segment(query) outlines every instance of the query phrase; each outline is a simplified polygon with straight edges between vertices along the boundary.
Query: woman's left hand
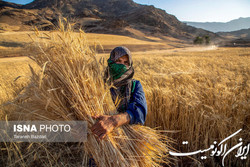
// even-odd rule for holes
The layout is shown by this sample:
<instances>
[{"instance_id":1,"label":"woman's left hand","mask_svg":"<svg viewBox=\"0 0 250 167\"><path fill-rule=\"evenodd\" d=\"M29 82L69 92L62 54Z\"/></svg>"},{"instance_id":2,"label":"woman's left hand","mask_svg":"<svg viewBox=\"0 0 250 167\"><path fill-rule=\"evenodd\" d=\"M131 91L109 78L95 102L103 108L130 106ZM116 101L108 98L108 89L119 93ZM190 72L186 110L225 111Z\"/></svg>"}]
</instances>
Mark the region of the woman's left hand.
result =
<instances>
[{"instance_id":1,"label":"woman's left hand","mask_svg":"<svg viewBox=\"0 0 250 167\"><path fill-rule=\"evenodd\" d=\"M97 136L101 139L102 139L109 133L117 126L116 120L112 117L114 116L102 115L100 116L92 116L93 119L97 119L98 121L92 126L91 131Z\"/></svg>"},{"instance_id":2,"label":"woman's left hand","mask_svg":"<svg viewBox=\"0 0 250 167\"><path fill-rule=\"evenodd\" d=\"M123 113L122 113L115 115L110 116L108 115L92 116L93 119L97 119L98 121L91 127L91 131L97 136L101 139L102 139L108 134L114 130L115 128L125 124L128 124L130 120L130 118L127 112Z\"/></svg>"}]
</instances>

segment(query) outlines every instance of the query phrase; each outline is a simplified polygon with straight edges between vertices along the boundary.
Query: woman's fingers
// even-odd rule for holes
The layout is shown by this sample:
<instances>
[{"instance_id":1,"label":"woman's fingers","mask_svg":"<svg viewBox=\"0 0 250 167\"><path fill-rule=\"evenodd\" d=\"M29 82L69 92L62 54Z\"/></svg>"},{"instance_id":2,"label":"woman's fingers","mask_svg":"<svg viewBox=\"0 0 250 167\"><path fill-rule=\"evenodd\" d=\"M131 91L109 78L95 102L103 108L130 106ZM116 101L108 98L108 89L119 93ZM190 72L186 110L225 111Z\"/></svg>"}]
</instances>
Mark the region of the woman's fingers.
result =
<instances>
[{"instance_id":1,"label":"woman's fingers","mask_svg":"<svg viewBox=\"0 0 250 167\"><path fill-rule=\"evenodd\" d=\"M96 128L93 132L94 135L100 139L102 139L106 136L107 132L105 129L101 128L97 129Z\"/></svg>"},{"instance_id":2,"label":"woman's fingers","mask_svg":"<svg viewBox=\"0 0 250 167\"><path fill-rule=\"evenodd\" d=\"M100 116L98 115L94 115L96 116L90 116L94 119L96 119Z\"/></svg>"},{"instance_id":3,"label":"woman's fingers","mask_svg":"<svg viewBox=\"0 0 250 167\"><path fill-rule=\"evenodd\" d=\"M100 136L99 137L100 139L104 139L106 137L107 133L105 133Z\"/></svg>"},{"instance_id":4,"label":"woman's fingers","mask_svg":"<svg viewBox=\"0 0 250 167\"><path fill-rule=\"evenodd\" d=\"M102 128L100 121L96 122L91 128L91 131L95 133L97 130Z\"/></svg>"},{"instance_id":5,"label":"woman's fingers","mask_svg":"<svg viewBox=\"0 0 250 167\"><path fill-rule=\"evenodd\" d=\"M101 127L101 123L99 122L102 120L98 120L91 128L91 131L93 132L96 130L94 129L99 129ZM96 116L92 116L93 119L99 119L103 117L99 115L98 115Z\"/></svg>"},{"instance_id":6,"label":"woman's fingers","mask_svg":"<svg viewBox=\"0 0 250 167\"><path fill-rule=\"evenodd\" d=\"M103 129L99 129L101 130L96 130L95 133L99 138L103 133Z\"/></svg>"},{"instance_id":7,"label":"woman's fingers","mask_svg":"<svg viewBox=\"0 0 250 167\"><path fill-rule=\"evenodd\" d=\"M106 131L105 128L104 122L103 124L102 121L99 121L93 125L91 129L92 132L98 136L99 136Z\"/></svg>"},{"instance_id":8,"label":"woman's fingers","mask_svg":"<svg viewBox=\"0 0 250 167\"><path fill-rule=\"evenodd\" d=\"M114 129L114 128L113 124L112 119L108 119L110 118L110 116L101 115L97 116L92 116L92 118L97 119L99 120L91 127L91 131L92 131L94 135L99 137L99 139L104 139L106 135Z\"/></svg>"},{"instance_id":9,"label":"woman's fingers","mask_svg":"<svg viewBox=\"0 0 250 167\"><path fill-rule=\"evenodd\" d=\"M97 115L95 116L91 116L93 119L100 120L104 118L104 116L102 115Z\"/></svg>"}]
</instances>

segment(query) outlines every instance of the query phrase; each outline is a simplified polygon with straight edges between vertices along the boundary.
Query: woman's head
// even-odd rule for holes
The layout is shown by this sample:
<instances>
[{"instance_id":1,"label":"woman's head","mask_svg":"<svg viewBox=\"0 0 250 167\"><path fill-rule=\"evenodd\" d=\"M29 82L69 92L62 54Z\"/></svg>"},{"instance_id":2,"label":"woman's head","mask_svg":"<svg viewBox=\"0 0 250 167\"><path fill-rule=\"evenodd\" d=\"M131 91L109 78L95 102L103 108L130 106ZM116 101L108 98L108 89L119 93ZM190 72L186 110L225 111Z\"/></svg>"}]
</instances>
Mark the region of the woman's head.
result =
<instances>
[{"instance_id":1,"label":"woman's head","mask_svg":"<svg viewBox=\"0 0 250 167\"><path fill-rule=\"evenodd\" d=\"M132 59L130 51L125 47L120 46L113 49L110 54L110 58L108 60L108 71L109 75L113 81L117 81L130 79L133 77L134 71L132 65Z\"/></svg>"}]
</instances>

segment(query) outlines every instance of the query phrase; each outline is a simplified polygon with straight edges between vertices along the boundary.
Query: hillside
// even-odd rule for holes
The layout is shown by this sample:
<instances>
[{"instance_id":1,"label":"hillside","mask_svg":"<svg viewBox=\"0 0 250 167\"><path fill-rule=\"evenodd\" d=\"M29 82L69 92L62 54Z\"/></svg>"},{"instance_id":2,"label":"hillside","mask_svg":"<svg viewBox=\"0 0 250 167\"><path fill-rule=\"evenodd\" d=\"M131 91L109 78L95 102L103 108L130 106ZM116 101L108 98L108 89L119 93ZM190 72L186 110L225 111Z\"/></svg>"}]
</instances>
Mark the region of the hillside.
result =
<instances>
[{"instance_id":1,"label":"hillside","mask_svg":"<svg viewBox=\"0 0 250 167\"><path fill-rule=\"evenodd\" d=\"M219 22L184 22L187 24L191 26L193 26L197 28L201 28L209 31L216 32L225 32L236 31L238 30L250 28L250 17L246 17L248 18L241 18L233 20L230 21L225 23Z\"/></svg>"},{"instance_id":2,"label":"hillside","mask_svg":"<svg viewBox=\"0 0 250 167\"><path fill-rule=\"evenodd\" d=\"M229 39L223 43L226 43L224 44L225 46L234 47L250 47L250 28L248 29L243 29L238 31L226 32L222 32L218 33L218 34L226 39Z\"/></svg>"},{"instance_id":3,"label":"hillside","mask_svg":"<svg viewBox=\"0 0 250 167\"><path fill-rule=\"evenodd\" d=\"M228 32L223 32L217 33L221 36L225 36L224 37L236 39L237 38L247 39L250 40L250 28L246 29L244 29L236 31Z\"/></svg>"},{"instance_id":4,"label":"hillside","mask_svg":"<svg viewBox=\"0 0 250 167\"><path fill-rule=\"evenodd\" d=\"M42 30L51 30L57 23L59 17L65 17L76 23L74 28L78 29L81 27L88 32L115 34L130 36L143 39L145 35L150 36L164 37L165 36L188 40L192 41L197 35L208 35L212 38L210 39L219 38L216 34L189 26L179 21L176 17L165 12L164 10L158 9L152 6L141 5L136 3L131 0L55 0L36 0L31 3L26 5L17 5L1 1L0 18L0 31L10 31L8 30L16 31L31 30L33 25Z\"/></svg>"}]
</instances>

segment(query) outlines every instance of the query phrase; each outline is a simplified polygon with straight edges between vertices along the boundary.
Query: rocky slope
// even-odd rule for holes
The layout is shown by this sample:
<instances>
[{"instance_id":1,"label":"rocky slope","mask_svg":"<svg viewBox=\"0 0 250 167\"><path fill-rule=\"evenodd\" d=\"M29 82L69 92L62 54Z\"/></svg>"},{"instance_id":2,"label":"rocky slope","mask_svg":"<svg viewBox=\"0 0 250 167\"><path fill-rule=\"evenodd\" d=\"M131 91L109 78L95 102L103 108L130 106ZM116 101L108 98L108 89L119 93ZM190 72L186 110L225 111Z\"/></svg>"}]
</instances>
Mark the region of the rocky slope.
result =
<instances>
[{"instance_id":1,"label":"rocky slope","mask_svg":"<svg viewBox=\"0 0 250 167\"><path fill-rule=\"evenodd\" d=\"M192 40L199 35L209 35L211 39L220 37L218 35L202 29L198 29L187 25L179 21L176 17L165 12L164 10L158 9L152 6L141 5L136 3L131 0L36 0L31 3L26 5L18 5L1 1L0 2L0 31L11 30L19 31L28 30L35 26L42 30L49 30L54 28L53 24L56 25L58 18L65 17L76 23L76 27L77 29L81 27L88 32L109 33L127 35L142 38L142 34L147 35L151 35L160 37L163 36L168 36L181 39Z\"/></svg>"}]
</instances>

